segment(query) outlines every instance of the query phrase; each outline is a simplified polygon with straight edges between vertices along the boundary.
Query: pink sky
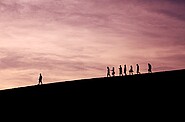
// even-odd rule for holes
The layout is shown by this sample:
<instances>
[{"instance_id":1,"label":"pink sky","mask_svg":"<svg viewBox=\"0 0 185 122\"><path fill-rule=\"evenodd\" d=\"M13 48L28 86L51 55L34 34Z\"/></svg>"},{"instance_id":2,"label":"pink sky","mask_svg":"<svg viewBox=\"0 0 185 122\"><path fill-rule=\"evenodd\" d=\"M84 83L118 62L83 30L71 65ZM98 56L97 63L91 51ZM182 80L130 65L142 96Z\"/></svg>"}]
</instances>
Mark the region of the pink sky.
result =
<instances>
[{"instance_id":1,"label":"pink sky","mask_svg":"<svg viewBox=\"0 0 185 122\"><path fill-rule=\"evenodd\" d=\"M44 83L48 83L62 81L68 81L76 79L98 77L102 77L106 76L106 66L116 67L116 76L118 73L118 66L126 64L128 68L131 64L135 67L137 62L140 66L141 73L147 72L147 63L150 62L153 66L153 71L155 72L168 70L181 69L185 68L185 0L1 0L0 3L0 83L0 89L4 89L37 84L39 73L43 73Z\"/></svg>"}]
</instances>

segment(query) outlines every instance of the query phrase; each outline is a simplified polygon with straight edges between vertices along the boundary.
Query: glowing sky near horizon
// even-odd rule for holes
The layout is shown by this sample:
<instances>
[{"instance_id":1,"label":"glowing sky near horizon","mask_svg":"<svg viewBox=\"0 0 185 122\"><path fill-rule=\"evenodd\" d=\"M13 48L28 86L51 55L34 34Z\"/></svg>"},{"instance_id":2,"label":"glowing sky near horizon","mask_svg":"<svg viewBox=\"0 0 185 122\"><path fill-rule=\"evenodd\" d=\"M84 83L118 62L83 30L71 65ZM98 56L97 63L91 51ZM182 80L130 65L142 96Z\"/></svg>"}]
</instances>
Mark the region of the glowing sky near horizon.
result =
<instances>
[{"instance_id":1,"label":"glowing sky near horizon","mask_svg":"<svg viewBox=\"0 0 185 122\"><path fill-rule=\"evenodd\" d=\"M43 73L44 83L63 81L69 81L74 79L78 79L96 77L106 77L106 66L115 67L117 76L119 65L127 64L128 69L133 64L134 70L137 62L140 66L141 73L147 72L147 63L150 62L153 66L153 72L185 68L185 0L0 0L0 89L4 89L37 84L39 73Z\"/></svg>"}]
</instances>

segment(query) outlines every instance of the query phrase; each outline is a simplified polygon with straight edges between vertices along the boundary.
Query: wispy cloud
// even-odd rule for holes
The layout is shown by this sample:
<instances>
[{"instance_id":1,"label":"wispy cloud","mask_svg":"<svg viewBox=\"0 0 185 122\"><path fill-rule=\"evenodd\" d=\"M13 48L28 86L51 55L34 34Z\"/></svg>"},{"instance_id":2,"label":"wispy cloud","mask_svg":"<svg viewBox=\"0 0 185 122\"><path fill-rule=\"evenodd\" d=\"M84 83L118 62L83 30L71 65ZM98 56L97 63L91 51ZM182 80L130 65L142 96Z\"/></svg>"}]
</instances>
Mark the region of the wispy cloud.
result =
<instances>
[{"instance_id":1,"label":"wispy cloud","mask_svg":"<svg viewBox=\"0 0 185 122\"><path fill-rule=\"evenodd\" d=\"M184 9L185 2L181 0L156 1L142 0L76 0L11 0L0 0L0 38L0 71L4 75L0 77L2 83L1 88L4 88L9 86L28 85L35 82L35 76L40 72L44 73L46 82L92 77L104 76L106 71L106 66L118 66L121 64L134 65L138 62L141 66L142 73L146 71L148 62L151 62L154 66L154 71L167 70L178 68L184 68L184 58L185 36L184 37L185 19ZM30 82L23 82L30 79Z\"/></svg>"}]
</instances>

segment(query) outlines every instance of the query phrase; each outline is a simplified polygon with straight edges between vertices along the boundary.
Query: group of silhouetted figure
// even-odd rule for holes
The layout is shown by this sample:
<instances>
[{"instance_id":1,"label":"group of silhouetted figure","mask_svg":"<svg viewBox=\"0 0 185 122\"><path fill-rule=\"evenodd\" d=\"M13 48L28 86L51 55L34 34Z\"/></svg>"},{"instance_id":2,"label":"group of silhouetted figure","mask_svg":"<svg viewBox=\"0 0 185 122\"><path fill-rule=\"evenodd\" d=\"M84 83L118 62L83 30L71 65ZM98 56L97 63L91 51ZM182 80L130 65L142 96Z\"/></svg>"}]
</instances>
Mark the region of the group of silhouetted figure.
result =
<instances>
[{"instance_id":1,"label":"group of silhouetted figure","mask_svg":"<svg viewBox=\"0 0 185 122\"><path fill-rule=\"evenodd\" d=\"M124 76L125 75L126 77L127 73L127 69L126 65L124 65L124 69L123 70L121 64L119 67L119 76ZM116 76L115 75L115 69L113 66L111 71L109 67L107 67L107 77L111 77L110 70L112 73L112 77ZM136 64L136 74L141 74L140 71L140 69L139 64ZM131 64L129 71L129 75L133 75L134 73L133 67ZM148 73L152 73L152 66L149 62L148 65Z\"/></svg>"},{"instance_id":2,"label":"group of silhouetted figure","mask_svg":"<svg viewBox=\"0 0 185 122\"><path fill-rule=\"evenodd\" d=\"M124 69L122 72L122 67L120 64L119 69L119 76L124 76L125 75L126 77L127 73L127 69L126 65L124 65ZM113 71L112 72L112 77L116 76L115 75L115 69L116 68L112 67L112 70L109 69L111 68L107 67L107 77L111 77L110 71ZM41 72L38 79L38 85L42 85L44 83L42 82L43 78L41 74ZM148 73L152 73L152 66L149 62L148 65ZM141 74L140 71L139 66L140 65L136 64L136 74ZM131 64L129 71L129 75L133 75L134 73L132 65Z\"/></svg>"}]
</instances>

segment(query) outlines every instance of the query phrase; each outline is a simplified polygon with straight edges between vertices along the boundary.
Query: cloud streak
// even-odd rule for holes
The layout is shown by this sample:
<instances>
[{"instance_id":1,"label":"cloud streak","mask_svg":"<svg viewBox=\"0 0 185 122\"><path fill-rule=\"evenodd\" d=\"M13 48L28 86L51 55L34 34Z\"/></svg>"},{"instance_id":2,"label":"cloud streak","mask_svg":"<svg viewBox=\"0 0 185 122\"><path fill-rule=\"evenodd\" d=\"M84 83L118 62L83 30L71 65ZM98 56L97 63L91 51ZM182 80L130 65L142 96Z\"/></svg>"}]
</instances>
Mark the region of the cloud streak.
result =
<instances>
[{"instance_id":1,"label":"cloud streak","mask_svg":"<svg viewBox=\"0 0 185 122\"><path fill-rule=\"evenodd\" d=\"M154 70L157 71L184 68L185 30L185 19L184 8L185 2L181 0L173 1L172 0L164 1L132 0L77 0L25 0L0 0L0 38L0 71L4 75L0 76L1 89L5 88L29 85L35 83L37 75L41 72L44 74L45 82L53 82L63 80L67 80L94 77L105 76L106 72L106 66L117 66L125 64L135 66L136 62L140 64L142 72L146 72L147 68L147 63L150 62L154 65Z\"/></svg>"}]
</instances>

